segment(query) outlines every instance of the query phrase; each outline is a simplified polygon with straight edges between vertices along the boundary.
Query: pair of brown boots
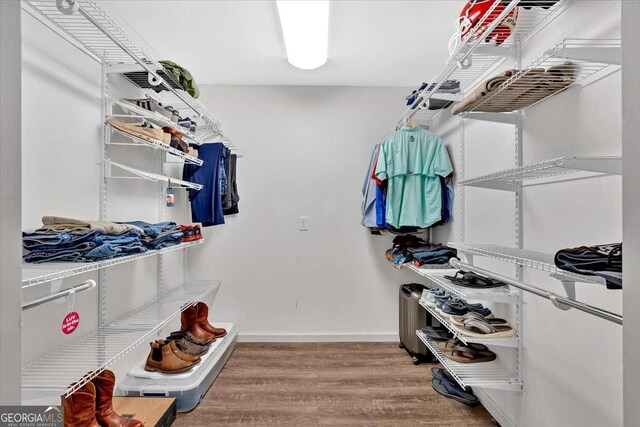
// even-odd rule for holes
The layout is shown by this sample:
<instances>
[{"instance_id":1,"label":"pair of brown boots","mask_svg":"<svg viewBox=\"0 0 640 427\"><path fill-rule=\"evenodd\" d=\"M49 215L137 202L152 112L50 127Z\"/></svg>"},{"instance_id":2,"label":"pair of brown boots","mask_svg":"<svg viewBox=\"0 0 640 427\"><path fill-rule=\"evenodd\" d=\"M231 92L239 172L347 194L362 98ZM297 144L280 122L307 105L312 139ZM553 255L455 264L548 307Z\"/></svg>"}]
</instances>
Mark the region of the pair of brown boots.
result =
<instances>
[{"instance_id":1,"label":"pair of brown boots","mask_svg":"<svg viewBox=\"0 0 640 427\"><path fill-rule=\"evenodd\" d=\"M181 331L188 332L198 339L213 342L217 338L221 338L227 335L227 331L223 328L217 328L210 324L208 320L208 306L203 302L199 302L195 305L189 306L183 310L181 317Z\"/></svg>"},{"instance_id":2,"label":"pair of brown boots","mask_svg":"<svg viewBox=\"0 0 640 427\"><path fill-rule=\"evenodd\" d=\"M187 371L202 360L198 355L191 355L184 352L179 349L175 341L156 340L155 342L150 343L151 349L146 362L144 370L152 372L159 371L166 374L173 374Z\"/></svg>"},{"instance_id":3,"label":"pair of brown boots","mask_svg":"<svg viewBox=\"0 0 640 427\"><path fill-rule=\"evenodd\" d=\"M112 406L113 392L115 385L115 374L109 370L105 370L68 397L62 396L61 400L64 410L64 427L142 427L145 425L139 420L122 417L116 413Z\"/></svg>"}]
</instances>

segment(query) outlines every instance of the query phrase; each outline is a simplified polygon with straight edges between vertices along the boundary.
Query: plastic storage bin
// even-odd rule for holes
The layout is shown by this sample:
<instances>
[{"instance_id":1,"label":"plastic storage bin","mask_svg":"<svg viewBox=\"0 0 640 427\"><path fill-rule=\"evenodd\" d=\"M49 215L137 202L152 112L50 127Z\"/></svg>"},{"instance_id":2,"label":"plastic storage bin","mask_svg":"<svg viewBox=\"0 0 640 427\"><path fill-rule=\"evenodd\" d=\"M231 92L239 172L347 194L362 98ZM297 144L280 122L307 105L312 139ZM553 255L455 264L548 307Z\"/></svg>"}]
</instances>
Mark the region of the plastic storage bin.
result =
<instances>
[{"instance_id":1,"label":"plastic storage bin","mask_svg":"<svg viewBox=\"0 0 640 427\"><path fill-rule=\"evenodd\" d=\"M162 396L175 397L177 401L177 412L189 411L196 407L202 400L205 394L222 369L235 348L237 340L237 328L232 323L221 323L215 325L227 329L228 333L225 337L217 340L212 345L208 353L202 357L202 361L191 370L183 373L171 375L158 372L148 372L144 370L144 361L133 367L118 386L118 394L126 396Z\"/></svg>"}]
</instances>

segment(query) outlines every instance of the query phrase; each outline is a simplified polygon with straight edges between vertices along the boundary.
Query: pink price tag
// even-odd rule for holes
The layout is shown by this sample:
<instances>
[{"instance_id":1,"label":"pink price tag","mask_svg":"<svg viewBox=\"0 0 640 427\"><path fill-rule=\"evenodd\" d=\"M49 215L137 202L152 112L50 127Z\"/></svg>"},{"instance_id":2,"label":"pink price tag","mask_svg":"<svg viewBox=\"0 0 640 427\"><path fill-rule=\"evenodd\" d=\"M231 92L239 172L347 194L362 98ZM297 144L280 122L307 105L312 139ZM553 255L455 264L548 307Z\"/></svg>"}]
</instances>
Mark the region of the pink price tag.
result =
<instances>
[{"instance_id":1,"label":"pink price tag","mask_svg":"<svg viewBox=\"0 0 640 427\"><path fill-rule=\"evenodd\" d=\"M63 318L61 326L62 331L65 335L69 335L75 331L79 325L80 317L78 313L74 311L71 311Z\"/></svg>"}]
</instances>

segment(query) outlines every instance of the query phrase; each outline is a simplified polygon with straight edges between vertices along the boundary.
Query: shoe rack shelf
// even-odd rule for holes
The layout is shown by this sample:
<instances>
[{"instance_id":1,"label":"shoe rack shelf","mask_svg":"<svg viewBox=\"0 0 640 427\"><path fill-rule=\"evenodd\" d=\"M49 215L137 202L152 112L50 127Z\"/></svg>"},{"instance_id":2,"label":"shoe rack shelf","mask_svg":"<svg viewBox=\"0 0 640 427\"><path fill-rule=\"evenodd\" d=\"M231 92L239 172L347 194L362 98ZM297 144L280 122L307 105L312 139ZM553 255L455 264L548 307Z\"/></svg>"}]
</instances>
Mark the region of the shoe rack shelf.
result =
<instances>
[{"instance_id":1,"label":"shoe rack shelf","mask_svg":"<svg viewBox=\"0 0 640 427\"><path fill-rule=\"evenodd\" d=\"M203 185L190 182L171 177L144 171L121 164L122 163L115 162L109 159L105 159L107 170L106 177L113 179L131 179L140 178L155 182L161 182L170 183L177 188L185 188L200 191L203 187ZM135 176L113 176L109 166L112 166L125 171Z\"/></svg>"},{"instance_id":2,"label":"shoe rack shelf","mask_svg":"<svg viewBox=\"0 0 640 427\"><path fill-rule=\"evenodd\" d=\"M451 242L447 245L469 256L482 256L550 273L555 278L562 281L571 282L580 282L604 285L607 284L603 278L596 276L588 276L565 271L557 268L554 263L554 255L523 249L514 248L497 245L483 244L471 244Z\"/></svg>"},{"instance_id":3,"label":"shoe rack shelf","mask_svg":"<svg viewBox=\"0 0 640 427\"><path fill-rule=\"evenodd\" d=\"M506 112L526 109L606 69L611 68L619 69L621 62L621 39L571 39L567 38L560 42L526 67L522 68L510 78L494 90L474 103L470 108L460 114L465 118L474 118L474 112L498 109L502 112ZM553 67L564 76L555 79L547 78L542 81L540 74L536 74L535 70L546 70ZM529 91L533 95L528 96L524 94L514 99L509 93L524 93ZM526 101L530 104L522 108L522 101Z\"/></svg>"},{"instance_id":4,"label":"shoe rack shelf","mask_svg":"<svg viewBox=\"0 0 640 427\"><path fill-rule=\"evenodd\" d=\"M112 107L116 105L124 110L129 111L131 114L124 117L134 117L147 119L158 125L165 127L166 126L170 127L181 133L185 137L191 140L191 142L201 146L202 140L194 133L156 112L153 112L127 102L117 100L113 99L109 99L109 101L112 105Z\"/></svg>"},{"instance_id":5,"label":"shoe rack shelf","mask_svg":"<svg viewBox=\"0 0 640 427\"><path fill-rule=\"evenodd\" d=\"M484 29L481 35L471 30L452 52L438 72L426 83L437 83L432 92L424 90L416 98L415 102L408 108L398 122L399 126L415 115L429 98L438 98L436 92L440 84L448 79L455 79L461 82L462 96L470 92L472 88L507 58L515 59L518 47L527 41L536 33L563 12L569 0L549 1L549 8L545 9L538 7L528 10L518 7L519 0L512 0L508 6L502 8L502 0L495 0L491 6L475 27ZM517 23L511 36L501 45L496 45L484 42L487 37L503 19L510 13L517 8Z\"/></svg>"},{"instance_id":6,"label":"shoe rack shelf","mask_svg":"<svg viewBox=\"0 0 640 427\"><path fill-rule=\"evenodd\" d=\"M452 326L451 321L441 314L434 308L427 305L424 300L420 299L419 304L429 312L437 321L448 329L454 336L456 338L466 344L473 343L483 344L489 346L495 346L517 348L520 339L516 336L507 338L480 338L470 337L460 333Z\"/></svg>"},{"instance_id":7,"label":"shoe rack shelf","mask_svg":"<svg viewBox=\"0 0 640 427\"><path fill-rule=\"evenodd\" d=\"M132 145L140 145L164 151L181 159L186 163L198 165L202 165L204 161L172 147L159 141L151 142L122 131L107 124L108 128L114 133L125 137L136 143ZM131 145L126 143L116 142L109 139L106 143L109 145Z\"/></svg>"},{"instance_id":8,"label":"shoe rack shelf","mask_svg":"<svg viewBox=\"0 0 640 427\"><path fill-rule=\"evenodd\" d=\"M432 269L425 269L406 263L406 267L429 280L433 285L444 289L451 294L465 300L473 300L513 304L517 303L519 297L518 293L511 290L507 287L503 287L486 289L477 289L459 286L454 284L444 277L445 275L450 276L454 276L458 269L440 269L436 270Z\"/></svg>"},{"instance_id":9,"label":"shoe rack shelf","mask_svg":"<svg viewBox=\"0 0 640 427\"><path fill-rule=\"evenodd\" d=\"M44 395L61 394L70 395L104 370L109 368L139 346L144 345L156 338L158 333L172 321L180 316L182 310L206 298L213 298L221 284L219 280L188 283L170 291L128 314L106 323L102 326L67 343L38 360L23 367L22 372L22 385L23 401L30 401Z\"/></svg>"},{"instance_id":10,"label":"shoe rack shelf","mask_svg":"<svg viewBox=\"0 0 640 427\"><path fill-rule=\"evenodd\" d=\"M585 172L601 174L609 174L622 175L622 158L618 156L566 156L554 159L497 172L458 182L459 186L468 186L515 192L519 190L519 183L530 180L553 178L567 174Z\"/></svg>"},{"instance_id":11,"label":"shoe rack shelf","mask_svg":"<svg viewBox=\"0 0 640 427\"><path fill-rule=\"evenodd\" d=\"M143 253L109 259L101 261L86 263L77 263L73 262L59 263L45 263L39 264L23 263L22 274L22 288L27 288L44 284L55 281L117 265L135 261L139 259L158 256L166 253L180 250L204 243L204 239L182 243L177 245L157 250L149 250Z\"/></svg>"},{"instance_id":12,"label":"shoe rack shelf","mask_svg":"<svg viewBox=\"0 0 640 427\"><path fill-rule=\"evenodd\" d=\"M452 376L461 387L473 387L495 389L510 391L521 391L522 387L521 381L502 367L497 361L478 363L459 363L447 358L439 348L436 342L428 338L421 330L415 331L419 338Z\"/></svg>"}]
</instances>

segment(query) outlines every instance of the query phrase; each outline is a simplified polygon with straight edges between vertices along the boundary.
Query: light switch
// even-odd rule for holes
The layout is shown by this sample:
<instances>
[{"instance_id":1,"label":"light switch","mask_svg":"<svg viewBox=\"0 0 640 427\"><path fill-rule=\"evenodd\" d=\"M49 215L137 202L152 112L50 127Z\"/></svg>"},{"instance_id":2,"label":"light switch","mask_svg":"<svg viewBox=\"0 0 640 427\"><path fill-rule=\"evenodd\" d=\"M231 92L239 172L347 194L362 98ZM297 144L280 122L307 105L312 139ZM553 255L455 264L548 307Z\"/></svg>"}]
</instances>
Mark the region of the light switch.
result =
<instances>
[{"instance_id":1,"label":"light switch","mask_svg":"<svg viewBox=\"0 0 640 427\"><path fill-rule=\"evenodd\" d=\"M308 231L309 229L309 217L307 216L300 216L299 219L299 231Z\"/></svg>"}]
</instances>

